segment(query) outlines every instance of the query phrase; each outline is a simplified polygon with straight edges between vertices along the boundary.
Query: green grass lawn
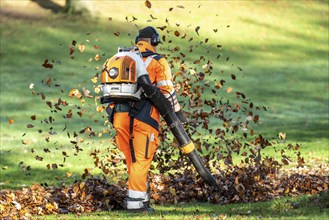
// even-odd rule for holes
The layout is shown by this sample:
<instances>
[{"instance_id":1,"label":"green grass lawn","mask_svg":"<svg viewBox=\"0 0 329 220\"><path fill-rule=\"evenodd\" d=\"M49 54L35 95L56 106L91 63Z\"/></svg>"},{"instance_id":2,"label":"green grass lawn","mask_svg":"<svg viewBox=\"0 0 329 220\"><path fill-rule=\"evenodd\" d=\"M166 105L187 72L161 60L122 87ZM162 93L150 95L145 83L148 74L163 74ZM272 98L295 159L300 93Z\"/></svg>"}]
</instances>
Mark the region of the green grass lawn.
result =
<instances>
[{"instance_id":1,"label":"green grass lawn","mask_svg":"<svg viewBox=\"0 0 329 220\"><path fill-rule=\"evenodd\" d=\"M101 138L81 134L77 137L85 139L79 146L84 150L75 156L76 150L70 141L74 141L73 133L90 126L99 133L104 129L111 130L111 126L103 123L105 119L104 113L97 113L93 98L85 100L83 118L77 114L83 110L77 108L81 103L68 97L70 89L86 87L95 96L91 79L99 70L106 58L112 55L120 45L131 45L139 28L149 24L157 27L166 26L168 30L187 34L186 39L180 39L172 34L160 47L159 52L171 55L169 59L182 53L186 54L185 63L190 65L202 55L213 60L213 74L207 78L212 84L216 80L225 79L228 85L216 94L230 99L226 91L227 87L232 86L233 90L242 92L258 106L265 106L268 110L259 112L260 120L254 127L256 131L271 139L276 137L279 132L287 133L286 143L298 143L308 166L329 162L329 136L328 33L328 2L324 1L203 1L176 2L172 1L159 2L154 1L151 9L147 9L141 1L113 2L100 1L95 7L98 11L98 18L68 17L41 9L31 2L21 7L29 7L30 13L24 12L24 8L2 5L1 10L0 74L1 78L1 104L0 108L1 142L0 162L1 174L0 185L1 189L17 189L23 186L29 186L36 182L54 185L71 182L79 178L85 168L91 168L93 173L100 173L99 169L93 169L93 161L89 154L94 149L105 149L112 146L109 140L110 135L105 132ZM198 218L197 209L204 218L224 214L238 218L242 215L257 218L262 205L266 209L277 205L275 201L267 203L225 206L214 206L201 203L198 209L192 205L172 206L160 206L156 208L168 219L186 214L187 218ZM56 103L59 98L66 100L73 105L64 107L62 111L54 112L47 106L46 101ZM73 59L69 56L69 46L74 39L79 44L86 44L86 50L83 54L76 48ZM47 169L46 164L65 164L57 170ZM46 59L54 65L54 69L45 69L42 65ZM181 51L170 54L168 50L179 45ZM70 119L63 119L71 108L74 116ZM303 209L298 212L289 212L292 216L304 215ZM110 215L126 218L126 214L115 212ZM109 213L98 213L99 218L105 218ZM211 98L211 91L206 91L204 96ZM101 59L97 61L93 58L97 54L101 55ZM37 93L43 93L46 97L44 101ZM231 74L236 74L237 80L231 80ZM55 120L51 123L46 123L50 116ZM158 212L151 219L161 218ZM195 31L196 26L200 26L198 36ZM214 122L213 126L221 126L221 122ZM34 128L27 128L27 124L34 124ZM35 160L36 156L42 157L43 161ZM187 52L193 44L193 53ZM180 67L176 63L173 73ZM290 219L282 213L279 217ZM320 220L323 215L316 211ZM68 155L64 161L63 151ZM35 88L28 89L32 82ZM48 133L55 130L55 136ZM269 211L266 216L275 215ZM191 43L187 40L192 37L194 39ZM8 123L10 119L14 120L13 124ZM210 41L204 44L206 37ZM53 80L47 85L47 79ZM37 116L35 121L30 116ZM270 150L263 153L272 154ZM152 20L150 15L157 18ZM222 45L221 49L215 45ZM207 60L199 64L205 64ZM31 94L34 89L35 95Z\"/></svg>"},{"instance_id":2,"label":"green grass lawn","mask_svg":"<svg viewBox=\"0 0 329 220\"><path fill-rule=\"evenodd\" d=\"M217 219L293 219L315 219L319 220L327 218L329 213L327 209L320 208L317 203L325 204L328 205L328 192L313 196L305 196L293 198L286 198L276 199L266 202L261 202L257 203L220 205L205 203L191 203L183 204L154 206L157 212L153 213L145 213L142 215L139 213L133 213L126 211L97 212L90 214L83 214L79 216L79 219L133 219L140 220L147 219L151 220L162 219L170 220L183 219L204 219L208 220ZM54 216L47 216L46 219L70 219L78 217L76 215L58 215Z\"/></svg>"}]
</instances>

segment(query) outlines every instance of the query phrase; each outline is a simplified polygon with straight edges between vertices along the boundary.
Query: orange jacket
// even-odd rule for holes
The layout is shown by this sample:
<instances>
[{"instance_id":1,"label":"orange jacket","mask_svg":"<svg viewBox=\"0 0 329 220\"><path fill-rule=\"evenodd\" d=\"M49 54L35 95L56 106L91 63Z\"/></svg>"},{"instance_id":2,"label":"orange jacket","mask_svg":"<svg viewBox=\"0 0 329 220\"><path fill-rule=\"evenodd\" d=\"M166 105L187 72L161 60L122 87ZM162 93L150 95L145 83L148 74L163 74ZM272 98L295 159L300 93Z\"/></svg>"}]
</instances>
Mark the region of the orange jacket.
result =
<instances>
[{"instance_id":1,"label":"orange jacket","mask_svg":"<svg viewBox=\"0 0 329 220\"><path fill-rule=\"evenodd\" d=\"M143 41L139 41L136 46L138 47L140 52L142 53L143 59L147 68L147 72L149 73L150 81L160 89L160 90L171 103L175 111L176 112L180 110L180 106L178 103L174 87L172 80L172 74L168 63L166 59L162 56L156 53L152 45L147 42Z\"/></svg>"}]
</instances>

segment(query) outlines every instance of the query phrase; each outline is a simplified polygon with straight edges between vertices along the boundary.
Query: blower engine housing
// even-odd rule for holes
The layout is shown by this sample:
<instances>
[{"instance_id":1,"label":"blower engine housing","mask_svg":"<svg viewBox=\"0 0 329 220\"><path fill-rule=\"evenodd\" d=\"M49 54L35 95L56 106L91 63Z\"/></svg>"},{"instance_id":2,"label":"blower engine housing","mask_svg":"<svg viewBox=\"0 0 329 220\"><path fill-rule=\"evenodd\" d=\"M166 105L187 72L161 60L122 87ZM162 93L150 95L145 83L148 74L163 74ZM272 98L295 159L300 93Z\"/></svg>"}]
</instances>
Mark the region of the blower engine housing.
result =
<instances>
[{"instance_id":1,"label":"blower engine housing","mask_svg":"<svg viewBox=\"0 0 329 220\"><path fill-rule=\"evenodd\" d=\"M102 104L112 102L135 101L140 100L140 96L142 92L142 89L138 87L137 82L138 74L136 70L136 64L135 60L131 58L131 52L134 52L137 56L141 56L137 47L129 48L123 48L119 47L118 53L106 61L103 67L101 75L101 89L103 93L103 97L100 100Z\"/></svg>"}]
</instances>

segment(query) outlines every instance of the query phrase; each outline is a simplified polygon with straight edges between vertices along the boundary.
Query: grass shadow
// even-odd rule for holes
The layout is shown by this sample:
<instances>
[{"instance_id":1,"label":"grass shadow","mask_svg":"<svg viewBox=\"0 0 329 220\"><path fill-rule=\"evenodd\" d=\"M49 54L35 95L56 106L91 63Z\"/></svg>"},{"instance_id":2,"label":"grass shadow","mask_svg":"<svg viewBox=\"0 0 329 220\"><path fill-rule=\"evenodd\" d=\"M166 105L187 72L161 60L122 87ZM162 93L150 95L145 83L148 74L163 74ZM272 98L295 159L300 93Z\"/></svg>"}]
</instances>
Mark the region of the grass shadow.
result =
<instances>
[{"instance_id":1,"label":"grass shadow","mask_svg":"<svg viewBox=\"0 0 329 220\"><path fill-rule=\"evenodd\" d=\"M33 2L37 3L40 7L44 9L48 9L52 11L54 13L58 13L62 11L63 11L64 7L51 0L30 0Z\"/></svg>"}]
</instances>

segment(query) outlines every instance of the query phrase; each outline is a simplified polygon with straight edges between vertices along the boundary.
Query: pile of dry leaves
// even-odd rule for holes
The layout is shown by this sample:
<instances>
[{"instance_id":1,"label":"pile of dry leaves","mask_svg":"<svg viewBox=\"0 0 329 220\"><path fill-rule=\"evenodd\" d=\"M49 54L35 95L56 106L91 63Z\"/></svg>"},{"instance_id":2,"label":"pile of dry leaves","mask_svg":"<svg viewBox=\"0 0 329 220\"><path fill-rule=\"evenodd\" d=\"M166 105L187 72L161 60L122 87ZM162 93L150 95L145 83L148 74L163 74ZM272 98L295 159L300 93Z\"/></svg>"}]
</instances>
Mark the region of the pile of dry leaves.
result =
<instances>
[{"instance_id":1,"label":"pile of dry leaves","mask_svg":"<svg viewBox=\"0 0 329 220\"><path fill-rule=\"evenodd\" d=\"M77 181L73 186L55 188L51 187L46 188L38 184L36 184L31 187L15 191L8 190L0 192L0 210L1 216L5 219L13 219L14 217L25 218L27 219L34 215L42 215L62 213L87 213L95 211L118 209L120 209L122 201L125 195L124 191L121 187L112 185L107 183L106 180L94 179L89 179L85 181Z\"/></svg>"},{"instance_id":2,"label":"pile of dry leaves","mask_svg":"<svg viewBox=\"0 0 329 220\"><path fill-rule=\"evenodd\" d=\"M324 167L322 166L312 170L304 169L289 171L273 173L269 172L264 175L264 171L254 167L235 167L229 170L222 171L215 175L218 183L218 187L209 187L200 178L196 177L194 172L187 171L183 174L171 175L158 175L152 174L150 179L151 195L151 202L157 204L162 204L186 202L209 202L219 204L249 202L264 201L282 196L294 196L304 194L316 194L322 191L328 191L329 181L328 170L329 172L329 166ZM6 190L0 192L0 213L3 219L12 219L16 217L23 219L27 219L32 216L63 213L87 213L97 211L124 209L121 205L126 193L122 182L115 185L109 184L105 178L94 178L92 177L85 180L77 181L74 185L63 187L46 187L36 184L31 187L16 191Z\"/></svg>"}]
</instances>

